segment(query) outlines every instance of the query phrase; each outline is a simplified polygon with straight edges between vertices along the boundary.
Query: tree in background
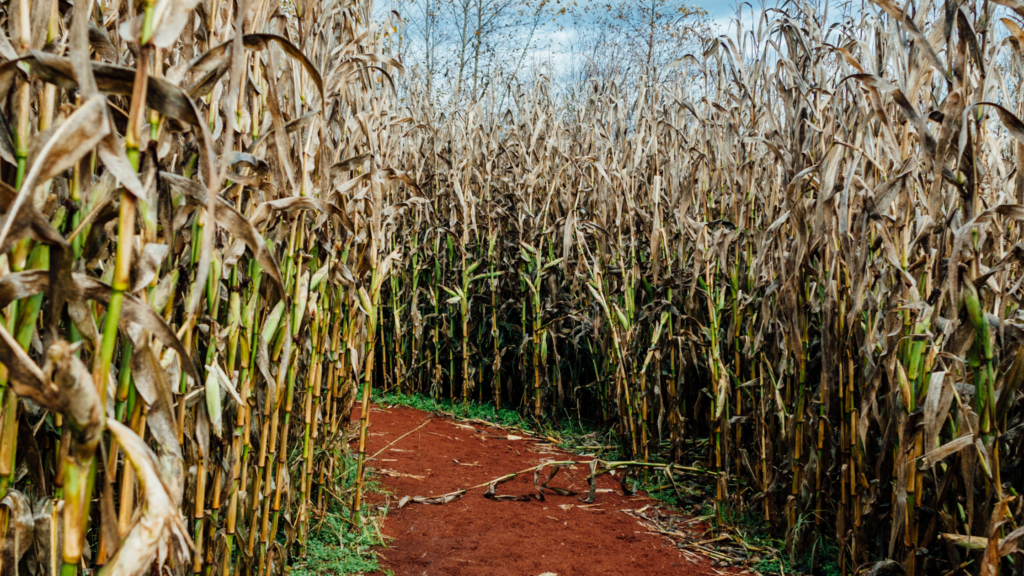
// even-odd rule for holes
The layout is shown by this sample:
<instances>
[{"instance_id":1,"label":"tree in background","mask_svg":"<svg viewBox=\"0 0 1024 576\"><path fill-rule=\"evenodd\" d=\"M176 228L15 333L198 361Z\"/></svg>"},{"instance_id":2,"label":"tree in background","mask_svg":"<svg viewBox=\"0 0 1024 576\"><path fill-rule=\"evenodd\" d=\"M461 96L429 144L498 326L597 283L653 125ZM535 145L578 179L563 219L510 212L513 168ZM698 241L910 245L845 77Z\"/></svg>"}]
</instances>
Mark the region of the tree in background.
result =
<instances>
[{"instance_id":1,"label":"tree in background","mask_svg":"<svg viewBox=\"0 0 1024 576\"><path fill-rule=\"evenodd\" d=\"M707 10L678 0L624 0L617 2L595 4L585 7L581 23L576 25L570 51L575 55L573 69L566 75L576 90L585 85L607 86L611 82L628 89L639 89L641 79L644 87L659 86L671 88L677 86L688 76L686 68L677 65L686 54L702 52L702 44L711 38L711 28Z\"/></svg>"},{"instance_id":2,"label":"tree in background","mask_svg":"<svg viewBox=\"0 0 1024 576\"><path fill-rule=\"evenodd\" d=\"M539 70L567 95L585 93L584 87L614 83L629 91L639 89L642 78L645 86L676 86L688 75L686 69L671 65L688 53L701 51L701 43L711 37L707 11L680 0L626 0L610 2L557 0L389 0L378 4L377 21L404 22L385 26L385 33L399 38L389 44L392 55L400 58L414 73L410 76L423 84L432 103L456 104L477 100L494 81L529 83ZM397 20L390 14L402 14Z\"/></svg>"},{"instance_id":3,"label":"tree in background","mask_svg":"<svg viewBox=\"0 0 1024 576\"><path fill-rule=\"evenodd\" d=\"M434 103L445 101L464 102L477 99L495 78L513 77L523 65L527 55L543 40L538 30L559 15L559 1L545 0L391 0L378 4L376 20L381 21L389 19L388 13L402 14L398 25L386 27L383 34L397 38L390 43L391 55L398 57L413 71L412 77L423 84Z\"/></svg>"}]
</instances>

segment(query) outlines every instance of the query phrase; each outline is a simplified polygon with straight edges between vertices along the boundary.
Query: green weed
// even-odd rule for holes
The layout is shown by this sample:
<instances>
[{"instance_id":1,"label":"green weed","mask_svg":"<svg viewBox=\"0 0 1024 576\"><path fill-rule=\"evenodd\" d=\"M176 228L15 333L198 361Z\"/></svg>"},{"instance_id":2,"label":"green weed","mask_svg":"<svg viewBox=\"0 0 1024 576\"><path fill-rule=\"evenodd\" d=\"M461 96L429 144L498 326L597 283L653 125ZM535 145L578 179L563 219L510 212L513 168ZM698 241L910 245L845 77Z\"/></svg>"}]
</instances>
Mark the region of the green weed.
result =
<instances>
[{"instance_id":1,"label":"green weed","mask_svg":"<svg viewBox=\"0 0 1024 576\"><path fill-rule=\"evenodd\" d=\"M291 567L289 576L332 576L355 575L380 571L376 548L387 545L386 538L379 532L377 519L386 515L388 509L365 503L361 507L362 524L359 530L350 530L348 498L342 497L340 501L335 501L321 520L311 525L309 538L304 551L304 557ZM355 477L354 457L346 453L341 456L339 471L333 485L342 494L348 494L354 485ZM387 494L386 490L377 480L367 477L364 481L365 493Z\"/></svg>"},{"instance_id":2,"label":"green weed","mask_svg":"<svg viewBox=\"0 0 1024 576\"><path fill-rule=\"evenodd\" d=\"M786 542L774 534L762 515L750 508L738 508L729 506L724 508L722 516L725 526L718 525L713 516L710 520L716 529L725 529L730 531L752 548L775 549L777 554L759 554L760 559L750 565L751 570L766 576L779 574L794 575L837 576L841 573L837 561L839 557L839 549L834 537L816 529L810 548L792 560L786 553ZM797 523L813 522L813 518L803 517ZM708 511L713 515L713 510L709 506Z\"/></svg>"},{"instance_id":3,"label":"green weed","mask_svg":"<svg viewBox=\"0 0 1024 576\"><path fill-rule=\"evenodd\" d=\"M612 433L571 419L564 419L556 425L548 421L540 421L524 416L513 410L504 409L496 410L494 404L475 402L464 403L460 400L453 401L446 399L438 400L425 395L413 394L381 393L375 389L373 401L379 404L404 406L433 413L439 413L460 420L480 420L508 428L515 428L549 437L562 449L573 452L590 454L603 459L615 459L620 457L621 453L618 447L614 445Z\"/></svg>"},{"instance_id":4,"label":"green weed","mask_svg":"<svg viewBox=\"0 0 1024 576\"><path fill-rule=\"evenodd\" d=\"M447 399L437 400L428 396L419 394L397 394L392 392L384 393L374 390L373 401L381 404L405 406L429 412L443 413L458 419L478 419L508 427L528 428L529 424L520 414L515 411L506 409L496 410L493 404L472 402L465 404L460 401L452 401Z\"/></svg>"}]
</instances>

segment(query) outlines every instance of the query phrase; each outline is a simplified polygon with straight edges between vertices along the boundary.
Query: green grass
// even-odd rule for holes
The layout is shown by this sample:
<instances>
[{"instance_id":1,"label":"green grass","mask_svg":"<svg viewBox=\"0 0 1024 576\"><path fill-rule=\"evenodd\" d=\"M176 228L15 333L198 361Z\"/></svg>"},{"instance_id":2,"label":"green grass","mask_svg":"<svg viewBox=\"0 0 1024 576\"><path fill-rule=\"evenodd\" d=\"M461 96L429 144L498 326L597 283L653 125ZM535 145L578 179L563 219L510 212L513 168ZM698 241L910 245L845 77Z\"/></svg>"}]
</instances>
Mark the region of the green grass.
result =
<instances>
[{"instance_id":1,"label":"green grass","mask_svg":"<svg viewBox=\"0 0 1024 576\"><path fill-rule=\"evenodd\" d=\"M706 482L700 483L690 481L685 478L676 480L677 493L663 473L646 472L638 475L636 481L629 484L636 490L643 492L652 499L674 508L691 513L695 516L713 515L713 511L707 503L714 498L714 486Z\"/></svg>"},{"instance_id":2,"label":"green grass","mask_svg":"<svg viewBox=\"0 0 1024 576\"><path fill-rule=\"evenodd\" d=\"M787 553L785 541L773 534L763 515L750 508L740 510L733 507L726 507L723 511L723 521L726 528L741 538L751 547L764 548L771 548L780 552L776 555L758 554L761 559L749 565L752 570L765 576L781 574L791 575L840 576L840 571L837 561L840 551L834 537L814 530L813 542L807 552L792 560ZM721 528L713 516L713 507L707 506L705 512L711 515L710 521L716 528ZM813 523L813 518L802 518L803 521Z\"/></svg>"},{"instance_id":3,"label":"green grass","mask_svg":"<svg viewBox=\"0 0 1024 576\"><path fill-rule=\"evenodd\" d=\"M358 533L347 530L347 525L341 514L329 514L316 530L311 533L305 552L305 558L293 566L290 572L292 576L321 576L325 574L342 575L370 573L380 569L376 553L373 547L384 545L383 540L378 536L374 527L367 521Z\"/></svg>"},{"instance_id":4,"label":"green grass","mask_svg":"<svg viewBox=\"0 0 1024 576\"><path fill-rule=\"evenodd\" d=\"M361 508L362 525L358 531L350 530L349 514L350 510L348 497L355 481L355 461L351 454L345 454L341 457L338 476L333 485L344 502L335 501L324 517L311 523L310 534L304 552L304 557L296 561L290 568L290 576L337 576L363 574L381 570L376 549L387 544L386 540L377 529L374 519L386 515L387 511L365 502ZM369 493L385 494L385 490L378 482L367 476L364 481L364 492Z\"/></svg>"},{"instance_id":5,"label":"green grass","mask_svg":"<svg viewBox=\"0 0 1024 576\"><path fill-rule=\"evenodd\" d=\"M383 393L375 389L373 393L373 402L380 404L405 406L429 412L440 412L458 419L480 419L503 426L525 428L530 425L518 412L506 409L496 410L493 404L473 402L466 404L445 399L436 400L428 396L418 394L404 395L391 392Z\"/></svg>"},{"instance_id":6,"label":"green grass","mask_svg":"<svg viewBox=\"0 0 1024 576\"><path fill-rule=\"evenodd\" d=\"M383 393L374 389L373 402L385 405L395 405L409 407L433 413L439 413L460 420L481 420L504 427L516 428L552 438L561 449L576 453L584 453L607 460L620 458L621 452L611 433L568 418L562 420L557 426L548 421L539 421L508 409L496 410L494 404L471 401L467 404L462 402L445 399L438 400L421 394L411 394Z\"/></svg>"}]
</instances>

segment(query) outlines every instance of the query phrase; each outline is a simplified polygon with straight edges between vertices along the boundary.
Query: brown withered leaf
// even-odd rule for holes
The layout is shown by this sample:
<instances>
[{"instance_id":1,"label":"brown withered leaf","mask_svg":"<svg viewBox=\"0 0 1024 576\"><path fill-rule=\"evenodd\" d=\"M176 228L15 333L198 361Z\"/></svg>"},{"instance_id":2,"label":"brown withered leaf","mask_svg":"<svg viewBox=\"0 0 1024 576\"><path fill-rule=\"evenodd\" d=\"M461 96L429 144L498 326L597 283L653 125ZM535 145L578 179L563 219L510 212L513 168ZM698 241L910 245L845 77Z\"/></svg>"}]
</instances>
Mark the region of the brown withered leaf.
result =
<instances>
[{"instance_id":1,"label":"brown withered leaf","mask_svg":"<svg viewBox=\"0 0 1024 576\"><path fill-rule=\"evenodd\" d=\"M160 567L165 563L170 553L172 544L176 544L179 562L186 560L192 544L179 512L159 476L156 457L142 439L126 426L112 419L107 419L107 427L127 456L137 475L147 504L142 509L142 514L131 528L118 551L104 569L108 576L135 576L147 570L154 559Z\"/></svg>"},{"instance_id":2,"label":"brown withered leaf","mask_svg":"<svg viewBox=\"0 0 1024 576\"><path fill-rule=\"evenodd\" d=\"M897 562L890 560L884 560L872 564L864 568L863 573L864 576L901 576L906 574L905 570L902 565Z\"/></svg>"},{"instance_id":3,"label":"brown withered leaf","mask_svg":"<svg viewBox=\"0 0 1024 576\"><path fill-rule=\"evenodd\" d=\"M42 371L0 323L0 361L7 367L9 382L15 394L31 399L42 406L52 410L58 410L62 408L58 400L56 389Z\"/></svg>"},{"instance_id":4,"label":"brown withered leaf","mask_svg":"<svg viewBox=\"0 0 1024 576\"><path fill-rule=\"evenodd\" d=\"M149 191L141 182L136 171L127 157L125 149L120 140L113 133L109 133L106 137L101 140L96 150L105 167L115 176L118 181L138 199L148 203L152 202Z\"/></svg>"},{"instance_id":5,"label":"brown withered leaf","mask_svg":"<svg viewBox=\"0 0 1024 576\"><path fill-rule=\"evenodd\" d=\"M14 489L9 489L6 496L0 502L0 507L8 510L7 519L6 536L3 542L2 553L2 564L9 574L14 574L17 565L23 556L33 545L35 537L33 517L30 503L24 494Z\"/></svg>"},{"instance_id":6,"label":"brown withered leaf","mask_svg":"<svg viewBox=\"0 0 1024 576\"><path fill-rule=\"evenodd\" d=\"M92 18L94 0L87 0L75 3L72 12L72 21L68 36L68 44L71 62L74 73L73 78L77 81L80 93L86 97L91 97L97 93L95 78L92 69L92 62L90 57L91 37L91 29L96 26Z\"/></svg>"},{"instance_id":7,"label":"brown withered leaf","mask_svg":"<svg viewBox=\"0 0 1024 576\"><path fill-rule=\"evenodd\" d=\"M267 247L265 242L253 224L234 208L227 200L219 196L216 199L215 221L230 233L244 242L267 273L283 292L284 287L279 268L275 258ZM174 190L184 195L192 203L198 206L206 206L209 200L207 188L191 180L172 173L161 172L160 176Z\"/></svg>"},{"instance_id":8,"label":"brown withered leaf","mask_svg":"<svg viewBox=\"0 0 1024 576\"><path fill-rule=\"evenodd\" d=\"M339 162L331 166L331 171L350 171L362 165L371 155L368 153L364 153Z\"/></svg>"},{"instance_id":9,"label":"brown withered leaf","mask_svg":"<svg viewBox=\"0 0 1024 576\"><path fill-rule=\"evenodd\" d=\"M1004 6L1011 9L1019 15L1024 17L1024 3L1019 0L993 0L994 3Z\"/></svg>"},{"instance_id":10,"label":"brown withered leaf","mask_svg":"<svg viewBox=\"0 0 1024 576\"><path fill-rule=\"evenodd\" d=\"M152 10L153 15L151 45L161 48L169 48L173 46L185 27L192 23L192 11L198 4L200 0L161 0L156 3ZM140 13L135 17L122 23L119 28L119 32L124 40L139 43L143 28L144 14Z\"/></svg>"},{"instance_id":11,"label":"brown withered leaf","mask_svg":"<svg viewBox=\"0 0 1024 576\"><path fill-rule=\"evenodd\" d=\"M1022 538L1024 538L1024 526L1022 526L1017 528L1003 538L999 544L999 556L1004 557L1015 551L1017 548L1017 542Z\"/></svg>"},{"instance_id":12,"label":"brown withered leaf","mask_svg":"<svg viewBox=\"0 0 1024 576\"><path fill-rule=\"evenodd\" d=\"M434 497L410 496L406 496L401 499L398 504L398 508L402 508L407 504L411 502L417 503L438 505L445 504L455 501L462 498L466 494L467 490L459 490L443 495Z\"/></svg>"},{"instance_id":13,"label":"brown withered leaf","mask_svg":"<svg viewBox=\"0 0 1024 576\"><path fill-rule=\"evenodd\" d=\"M924 402L924 439L926 450L929 450L937 444L939 433L951 406L954 394L952 384L947 380L945 371L936 371L931 374L927 396Z\"/></svg>"},{"instance_id":14,"label":"brown withered leaf","mask_svg":"<svg viewBox=\"0 0 1024 576\"><path fill-rule=\"evenodd\" d=\"M549 486L549 484L554 478L564 467L560 465L551 465L551 471L546 480L542 483L540 488L550 490L560 496L571 496L579 493L565 488Z\"/></svg>"},{"instance_id":15,"label":"brown withered leaf","mask_svg":"<svg viewBox=\"0 0 1024 576\"><path fill-rule=\"evenodd\" d=\"M939 447L927 453L921 458L920 469L924 470L932 468L933 466L947 457L958 452L963 449L973 445L974 441L974 435L969 433Z\"/></svg>"},{"instance_id":16,"label":"brown withered leaf","mask_svg":"<svg viewBox=\"0 0 1024 576\"><path fill-rule=\"evenodd\" d=\"M493 480L487 485L487 489L484 494L485 498L497 500L529 500L531 496L521 496L499 495L496 494L496 490L497 486L504 483L512 480L518 476L517 474L510 474Z\"/></svg>"},{"instance_id":17,"label":"brown withered leaf","mask_svg":"<svg viewBox=\"0 0 1024 576\"><path fill-rule=\"evenodd\" d=\"M49 283L49 278L46 270L31 270L7 274L0 278L0 308L5 307L13 301L31 297L48 289Z\"/></svg>"},{"instance_id":18,"label":"brown withered leaf","mask_svg":"<svg viewBox=\"0 0 1024 576\"><path fill-rule=\"evenodd\" d=\"M346 212L334 204L321 199L309 197L291 197L261 203L252 216L252 224L257 227L264 222L275 212L289 212L297 210L314 210L322 213L335 215L340 218L347 228L352 229L352 224Z\"/></svg>"},{"instance_id":19,"label":"brown withered leaf","mask_svg":"<svg viewBox=\"0 0 1024 576\"><path fill-rule=\"evenodd\" d=\"M951 542L959 546L973 550L983 550L987 547L988 539L984 537L976 536L969 536L958 534L943 533L939 535L944 539Z\"/></svg>"},{"instance_id":20,"label":"brown withered leaf","mask_svg":"<svg viewBox=\"0 0 1024 576\"><path fill-rule=\"evenodd\" d=\"M148 76L146 104L162 114L178 121L197 126L200 121L187 92L164 79L154 76ZM33 51L27 61L33 74L44 80L67 90L74 90L78 88L78 82L71 59L61 57L46 53ZM131 96L136 70L133 68L91 61L91 68L98 91L105 94Z\"/></svg>"},{"instance_id":21,"label":"brown withered leaf","mask_svg":"<svg viewBox=\"0 0 1024 576\"><path fill-rule=\"evenodd\" d=\"M87 100L55 130L47 141L40 149L34 162L25 177L17 196L8 210L3 226L0 230L0 247L10 232L14 221L21 218L20 210L37 186L70 168L86 154L92 151L109 132L109 125L106 114L106 98L98 95Z\"/></svg>"},{"instance_id":22,"label":"brown withered leaf","mask_svg":"<svg viewBox=\"0 0 1024 576\"><path fill-rule=\"evenodd\" d=\"M124 294L120 323L127 332L128 325L133 324L146 330L159 339L164 345L174 349L182 360L183 370L197 382L201 382L199 372L184 346L174 332L158 314L149 306L137 298L129 294ZM76 297L99 302L105 305L109 303L112 292L112 288L93 278L79 274L73 274Z\"/></svg>"},{"instance_id":23,"label":"brown withered leaf","mask_svg":"<svg viewBox=\"0 0 1024 576\"><path fill-rule=\"evenodd\" d=\"M66 242L59 232L55 230L48 220L33 205L23 205L19 217L14 226L27 226L29 230L25 233L31 238L42 243L53 246L65 246ZM8 211L16 199L18 194L16 190L4 183L0 182L0 209ZM13 232L5 244L12 244ZM0 251L7 251L3 247Z\"/></svg>"},{"instance_id":24,"label":"brown withered leaf","mask_svg":"<svg viewBox=\"0 0 1024 576\"><path fill-rule=\"evenodd\" d=\"M58 339L45 352L46 360L42 370L57 389L59 396L60 410L71 424L72 436L75 440L74 450L81 451L81 456L91 457L102 432L102 407L99 394L89 370L75 354L79 346Z\"/></svg>"},{"instance_id":25,"label":"brown withered leaf","mask_svg":"<svg viewBox=\"0 0 1024 576\"><path fill-rule=\"evenodd\" d=\"M975 105L975 107L987 106L995 109L999 116L1001 121L1008 131L1019 143L1024 144L1024 122L1017 118L1015 114L998 104L989 102L982 102Z\"/></svg>"},{"instance_id":26,"label":"brown withered leaf","mask_svg":"<svg viewBox=\"0 0 1024 576\"><path fill-rule=\"evenodd\" d=\"M96 322L89 304L82 300L72 298L68 303L68 312L69 316L81 335L84 343L88 345L92 350L99 350L100 342L100 335Z\"/></svg>"},{"instance_id":27,"label":"brown withered leaf","mask_svg":"<svg viewBox=\"0 0 1024 576\"><path fill-rule=\"evenodd\" d=\"M35 555L41 567L45 567L45 574L57 574L63 543L63 528L59 513L55 514L54 501L48 498L42 498L36 502L34 512L34 535Z\"/></svg>"},{"instance_id":28,"label":"brown withered leaf","mask_svg":"<svg viewBox=\"0 0 1024 576\"><path fill-rule=\"evenodd\" d=\"M158 338L165 345L174 349L182 360L184 370L197 382L201 381L196 368L182 343L174 332L152 308L137 298L125 293L120 318L121 327L129 332L132 325L142 328ZM0 302L7 303L10 296L28 297L33 289L36 294L49 290L49 277L47 271L31 270L9 274L0 279ZM105 305L109 303L112 288L96 279L80 274L74 274L70 298L81 300L92 300Z\"/></svg>"},{"instance_id":29,"label":"brown withered leaf","mask_svg":"<svg viewBox=\"0 0 1024 576\"><path fill-rule=\"evenodd\" d=\"M148 343L144 342L134 350L131 361L132 375L139 393L149 408L147 415L147 426L161 449L181 458L181 449L178 440L177 423L172 414L173 398L171 384L167 378L167 373L160 365Z\"/></svg>"},{"instance_id":30,"label":"brown withered leaf","mask_svg":"<svg viewBox=\"0 0 1024 576\"><path fill-rule=\"evenodd\" d=\"M114 176L111 172L105 172L98 182L94 185L90 193L93 198L92 206L88 213L82 217L79 223L73 231L68 236L66 240L70 242L85 230L88 226L92 225L115 198L115 193L117 189L117 182Z\"/></svg>"},{"instance_id":31,"label":"brown withered leaf","mask_svg":"<svg viewBox=\"0 0 1024 576\"><path fill-rule=\"evenodd\" d=\"M102 482L99 500L100 515L99 538L103 545L97 556L97 563L101 562L105 564L108 557L116 552L120 545L120 537L117 520L117 512L115 508L113 492L115 483L110 480L116 475L116 471L111 469L108 465L109 458L106 445L100 441L98 458L102 476L109 481Z\"/></svg>"},{"instance_id":32,"label":"brown withered leaf","mask_svg":"<svg viewBox=\"0 0 1024 576\"><path fill-rule=\"evenodd\" d=\"M149 286L153 281L157 279L160 267L169 250L168 246L164 244L152 243L147 243L135 264L134 269L134 280L131 291L133 293L137 292Z\"/></svg>"},{"instance_id":33,"label":"brown withered leaf","mask_svg":"<svg viewBox=\"0 0 1024 576\"><path fill-rule=\"evenodd\" d=\"M228 41L212 48L189 64L190 71L203 73L189 91L193 97L203 97L211 91L219 78L229 70L232 42ZM243 44L247 50L266 50L269 43L274 42L288 55L298 61L310 76L317 87L321 98L321 102L326 102L323 79L318 69L309 59L306 54L286 38L278 35L266 33L248 34L243 36Z\"/></svg>"},{"instance_id":34,"label":"brown withered leaf","mask_svg":"<svg viewBox=\"0 0 1024 576\"><path fill-rule=\"evenodd\" d=\"M17 453L19 459L26 465L28 474L34 486L38 487L43 494L47 493L47 481L42 458L35 434L27 419L23 418L19 420L17 441L18 445Z\"/></svg>"},{"instance_id":35,"label":"brown withered leaf","mask_svg":"<svg viewBox=\"0 0 1024 576\"><path fill-rule=\"evenodd\" d=\"M1000 501L993 506L987 529L987 539L980 566L978 570L978 576L998 576L1001 556L1000 551L999 529L1009 521L1005 518L1009 504L1017 497L1010 497Z\"/></svg>"},{"instance_id":36,"label":"brown withered leaf","mask_svg":"<svg viewBox=\"0 0 1024 576\"><path fill-rule=\"evenodd\" d=\"M298 129L306 126L314 117L321 112L318 110L314 110L304 114L301 116L284 124L285 133L291 133ZM259 138L253 141L246 149L249 154L258 149L271 135L272 137L275 133L273 126L274 122L272 120L262 128Z\"/></svg>"}]
</instances>

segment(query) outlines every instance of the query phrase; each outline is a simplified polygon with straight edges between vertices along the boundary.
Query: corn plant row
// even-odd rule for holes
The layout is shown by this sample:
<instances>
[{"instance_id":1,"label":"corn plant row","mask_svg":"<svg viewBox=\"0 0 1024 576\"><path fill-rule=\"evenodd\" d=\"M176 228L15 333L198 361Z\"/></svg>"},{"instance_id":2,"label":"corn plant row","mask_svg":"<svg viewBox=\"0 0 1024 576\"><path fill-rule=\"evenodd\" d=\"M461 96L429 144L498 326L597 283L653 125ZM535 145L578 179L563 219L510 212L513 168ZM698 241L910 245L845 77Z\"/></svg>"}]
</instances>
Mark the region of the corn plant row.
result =
<instances>
[{"instance_id":1,"label":"corn plant row","mask_svg":"<svg viewBox=\"0 0 1024 576\"><path fill-rule=\"evenodd\" d=\"M341 490L349 418L360 387L365 400L373 376L374 341L384 284L399 255L390 242L395 218L411 204L384 205L392 187L417 185L392 163L410 119L398 116L393 76L402 71L401 63L382 53L366 27L373 5L347 2L147 0L139 2L13 0L0 11L0 117L0 253L0 571L6 574L133 575L146 573L280 575L293 555L302 553L313 522L337 507L352 508L351 525L359 527L367 430L365 407L356 458L360 473L352 491Z\"/></svg>"},{"instance_id":2,"label":"corn plant row","mask_svg":"<svg viewBox=\"0 0 1024 576\"><path fill-rule=\"evenodd\" d=\"M686 89L624 91L614 84L586 86L583 98L568 100L540 75L523 85L493 86L477 101L450 111L436 106L412 81L407 100L412 116L424 122L404 135L402 167L421 187L391 187L390 206L422 196L428 202L398 216L393 246L403 251L382 297L380 386L465 401L484 399L546 419L594 418L616 429L624 453L634 460L684 463L712 471L717 514L737 507L758 513L784 537L790 556L820 563L823 548L835 542L844 575L890 558L909 574L1022 572L1024 441L1021 269L1024 196L1023 8L1016 2L874 2L853 18L793 3L759 14L753 28L714 38L674 66L692 79Z\"/></svg>"}]
</instances>

